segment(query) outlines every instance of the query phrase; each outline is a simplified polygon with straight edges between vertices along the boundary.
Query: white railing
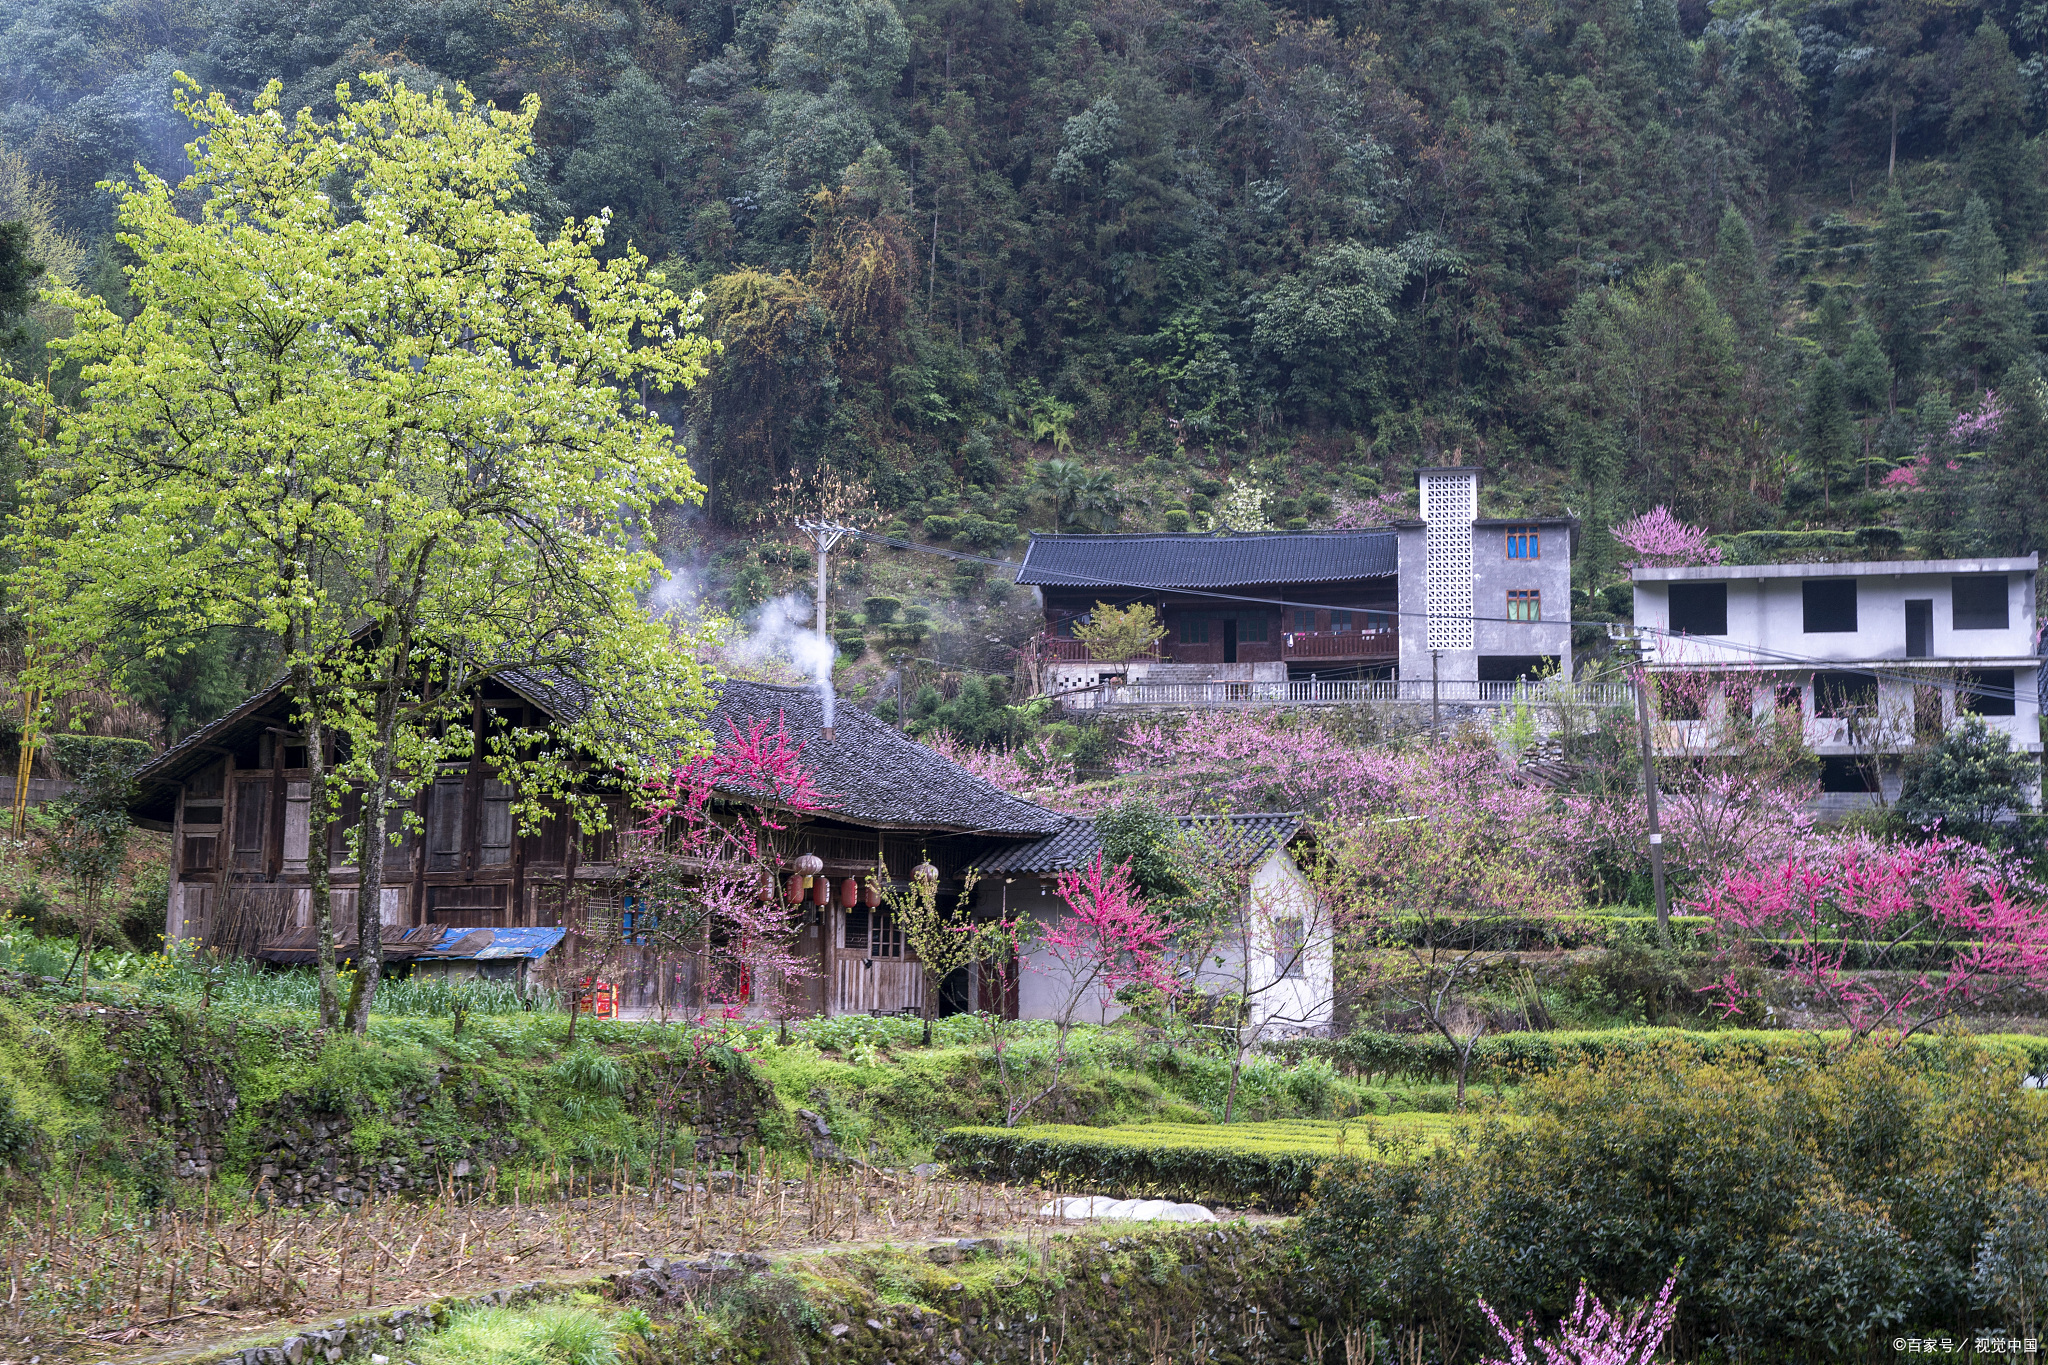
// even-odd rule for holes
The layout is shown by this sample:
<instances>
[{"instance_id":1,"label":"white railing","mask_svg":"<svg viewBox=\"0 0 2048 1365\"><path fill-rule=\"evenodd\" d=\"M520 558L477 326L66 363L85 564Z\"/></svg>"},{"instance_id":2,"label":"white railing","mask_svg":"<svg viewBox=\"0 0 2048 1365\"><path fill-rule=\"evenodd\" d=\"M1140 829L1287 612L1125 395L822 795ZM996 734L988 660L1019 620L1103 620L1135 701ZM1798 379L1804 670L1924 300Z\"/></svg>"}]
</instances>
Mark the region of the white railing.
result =
<instances>
[{"instance_id":1,"label":"white railing","mask_svg":"<svg viewBox=\"0 0 2048 1365\"><path fill-rule=\"evenodd\" d=\"M1098 707L1153 707L1320 706L1374 704L1469 706L1525 705L1538 708L1559 706L1634 707L1634 690L1624 683L1578 684L1373 679L1270 682L1112 683L1062 696L1065 704L1082 709Z\"/></svg>"}]
</instances>

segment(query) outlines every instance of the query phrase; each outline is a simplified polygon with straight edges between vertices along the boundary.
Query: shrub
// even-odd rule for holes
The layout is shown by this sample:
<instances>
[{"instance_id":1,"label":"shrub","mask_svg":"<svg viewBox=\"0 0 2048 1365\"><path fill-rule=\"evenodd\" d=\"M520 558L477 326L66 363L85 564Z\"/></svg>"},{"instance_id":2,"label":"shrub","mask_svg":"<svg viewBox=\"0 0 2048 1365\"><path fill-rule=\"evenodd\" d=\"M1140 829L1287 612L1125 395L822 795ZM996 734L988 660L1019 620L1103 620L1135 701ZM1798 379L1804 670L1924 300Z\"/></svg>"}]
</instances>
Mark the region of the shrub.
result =
<instances>
[{"instance_id":1,"label":"shrub","mask_svg":"<svg viewBox=\"0 0 2048 1365\"><path fill-rule=\"evenodd\" d=\"M927 536L936 540L950 540L959 530L959 519L953 516L935 515L924 518L923 528Z\"/></svg>"},{"instance_id":2,"label":"shrub","mask_svg":"<svg viewBox=\"0 0 2048 1365\"><path fill-rule=\"evenodd\" d=\"M895 620L902 608L902 602L898 599L886 596L872 596L865 599L862 604L864 623L869 626L885 625Z\"/></svg>"},{"instance_id":3,"label":"shrub","mask_svg":"<svg viewBox=\"0 0 2048 1365\"><path fill-rule=\"evenodd\" d=\"M1693 1032L1659 1027L1585 1032L1502 1033L1483 1037L1474 1049L1473 1074L1480 1079L1508 1080L1559 1073L1580 1066L1629 1061L1683 1047L1704 1063L1763 1069L1787 1065L1809 1068L1828 1067L1845 1055L1846 1033L1823 1034L1789 1030L1724 1030ZM1337 1040L1301 1039L1275 1045L1268 1050L1289 1058L1321 1057L1360 1074L1437 1081L1455 1076L1456 1058L1448 1042L1437 1036L1358 1031ZM1976 1048L1991 1064L2015 1066L2030 1074L2048 1074L2048 1038L2025 1035L2001 1035L1976 1039ZM1900 1056L1907 1068L1924 1069L1941 1066L1948 1042L1936 1036L1910 1038Z\"/></svg>"},{"instance_id":4,"label":"shrub","mask_svg":"<svg viewBox=\"0 0 2048 1365\"><path fill-rule=\"evenodd\" d=\"M1172 533L1185 533L1189 528L1192 516L1187 508L1175 507L1167 510L1164 514L1163 519L1166 530Z\"/></svg>"},{"instance_id":5,"label":"shrub","mask_svg":"<svg viewBox=\"0 0 2048 1365\"><path fill-rule=\"evenodd\" d=\"M1147 1124L1102 1128L1068 1125L949 1129L938 1145L936 1154L953 1172L987 1179L1047 1185L1129 1196L1291 1207L1309 1192L1319 1170L1347 1170L1368 1162L1409 1156L1427 1142L1459 1136L1466 1122L1441 1115L1408 1114L1346 1121L1290 1120L1252 1124Z\"/></svg>"},{"instance_id":6,"label":"shrub","mask_svg":"<svg viewBox=\"0 0 2048 1365\"><path fill-rule=\"evenodd\" d=\"M2018 1303L2032 1284L2027 1244L2006 1252L1985 1230L2012 1229L2027 1213L2010 1201L2033 1180L2048 1149L2036 1102L2012 1065L1960 1039L1946 1039L1914 1068L1868 1043L1837 1052L1824 1064L1736 1065L1705 1060L1696 1048L1676 1043L1564 1071L1529 1086L1527 1126L1483 1125L1466 1148L1433 1153L1399 1169L1368 1163L1330 1170L1318 1184L1301 1226L1301 1248L1340 1312L1434 1334L1446 1359L1481 1325L1470 1306L1482 1295L1508 1319L1562 1317L1582 1281L1605 1300L1648 1298L1681 1261L1677 1359L1694 1359L1706 1343L1734 1359L1804 1361L1879 1353L1892 1335L1942 1334L1973 1321L1973 1305L1992 1298ZM1433 1277L1416 1272L1420 1256L1439 1260Z\"/></svg>"}]
</instances>

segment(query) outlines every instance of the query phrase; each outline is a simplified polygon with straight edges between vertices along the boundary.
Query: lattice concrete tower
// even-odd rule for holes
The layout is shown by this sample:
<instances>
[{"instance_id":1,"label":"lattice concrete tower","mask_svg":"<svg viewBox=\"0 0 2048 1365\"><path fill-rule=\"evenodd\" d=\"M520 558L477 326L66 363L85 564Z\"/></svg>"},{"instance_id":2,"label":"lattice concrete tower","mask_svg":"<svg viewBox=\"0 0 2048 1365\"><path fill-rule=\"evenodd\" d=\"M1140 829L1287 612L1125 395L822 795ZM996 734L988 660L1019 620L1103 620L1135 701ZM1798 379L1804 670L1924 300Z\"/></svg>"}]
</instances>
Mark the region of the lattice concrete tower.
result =
<instances>
[{"instance_id":1,"label":"lattice concrete tower","mask_svg":"<svg viewBox=\"0 0 2048 1365\"><path fill-rule=\"evenodd\" d=\"M1425 470L1421 476L1421 511L1425 526L1425 571L1428 647L1433 650L1472 650L1475 646L1474 613L1474 552L1473 527L1477 517L1477 469L1443 468Z\"/></svg>"}]
</instances>

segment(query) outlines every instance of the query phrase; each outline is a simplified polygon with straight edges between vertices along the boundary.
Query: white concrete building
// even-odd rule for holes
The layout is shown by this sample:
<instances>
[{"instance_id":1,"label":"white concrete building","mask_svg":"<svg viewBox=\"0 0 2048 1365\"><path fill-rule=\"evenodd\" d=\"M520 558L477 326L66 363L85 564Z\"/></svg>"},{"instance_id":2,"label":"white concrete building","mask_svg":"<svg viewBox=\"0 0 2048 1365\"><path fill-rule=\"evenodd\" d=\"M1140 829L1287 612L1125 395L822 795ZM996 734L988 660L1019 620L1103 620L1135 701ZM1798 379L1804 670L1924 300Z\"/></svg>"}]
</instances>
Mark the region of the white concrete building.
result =
<instances>
[{"instance_id":1,"label":"white concrete building","mask_svg":"<svg viewBox=\"0 0 2048 1365\"><path fill-rule=\"evenodd\" d=\"M1197 959L1180 963L1181 974L1207 995L1245 994L1250 1011L1245 1043L1324 1029L1331 1024L1334 992L1334 937L1329 915L1293 855L1309 837L1300 813L1257 814L1180 817L1176 822L1186 837L1237 878L1242 898L1236 912ZM976 890L976 917L1024 914L1046 927L1066 913L1056 889L1059 873L1084 869L1103 848L1093 822L1076 816L1065 829L1038 842L1005 850L990 861ZM1109 1023L1125 1010L1084 981L1074 981L1058 958L1041 946L1020 961L1014 988L1016 1018L1055 1019L1071 1007L1078 1023ZM996 1001L981 999L982 981L976 980L976 1008L995 1008Z\"/></svg>"},{"instance_id":2,"label":"white concrete building","mask_svg":"<svg viewBox=\"0 0 2048 1365\"><path fill-rule=\"evenodd\" d=\"M2036 637L2036 555L2023 558L1640 568L1633 571L1635 625L1650 636L1653 673L1725 675L1716 694L1761 716L1773 707L1797 707L1810 745L1823 759L1823 808L1847 809L1869 803L1876 789L1889 799L1899 794L1900 756L1944 732L1964 712L2011 736L2015 749L2040 754L2040 658ZM1665 713L1659 743L1668 750L1710 744L1716 717L1690 702L1682 714Z\"/></svg>"}]
</instances>

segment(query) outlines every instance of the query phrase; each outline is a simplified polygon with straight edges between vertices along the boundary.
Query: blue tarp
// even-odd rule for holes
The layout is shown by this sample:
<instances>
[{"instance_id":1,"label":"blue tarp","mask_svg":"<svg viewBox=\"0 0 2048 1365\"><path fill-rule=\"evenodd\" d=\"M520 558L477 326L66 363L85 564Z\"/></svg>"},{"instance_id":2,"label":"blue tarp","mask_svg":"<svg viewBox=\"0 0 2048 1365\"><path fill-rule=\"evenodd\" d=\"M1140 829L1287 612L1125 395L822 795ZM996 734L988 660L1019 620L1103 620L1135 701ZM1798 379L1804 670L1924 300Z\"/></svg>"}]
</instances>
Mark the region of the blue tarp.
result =
<instances>
[{"instance_id":1,"label":"blue tarp","mask_svg":"<svg viewBox=\"0 0 2048 1365\"><path fill-rule=\"evenodd\" d=\"M563 940L567 931L562 928L451 928L444 929L437 943L421 955L421 960L495 960L524 958L538 961Z\"/></svg>"}]
</instances>

